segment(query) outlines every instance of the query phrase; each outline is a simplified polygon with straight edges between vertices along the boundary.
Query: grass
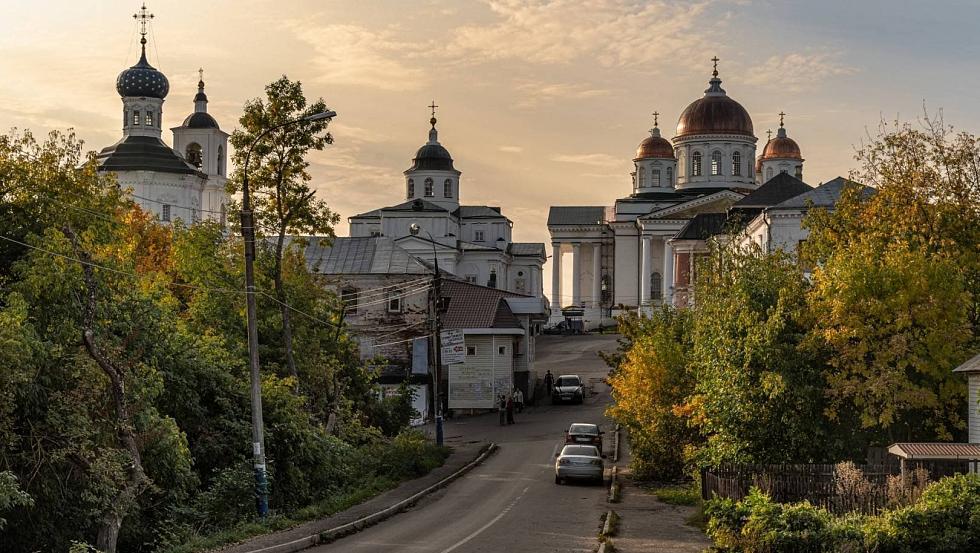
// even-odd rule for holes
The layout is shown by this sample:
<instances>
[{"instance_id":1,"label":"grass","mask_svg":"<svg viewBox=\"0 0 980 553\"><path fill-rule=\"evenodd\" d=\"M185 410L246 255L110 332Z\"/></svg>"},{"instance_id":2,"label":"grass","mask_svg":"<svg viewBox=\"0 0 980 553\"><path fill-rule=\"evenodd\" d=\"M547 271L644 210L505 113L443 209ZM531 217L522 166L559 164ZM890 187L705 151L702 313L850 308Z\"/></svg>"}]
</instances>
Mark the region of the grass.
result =
<instances>
[{"instance_id":1,"label":"grass","mask_svg":"<svg viewBox=\"0 0 980 553\"><path fill-rule=\"evenodd\" d=\"M700 504L701 500L699 491L690 485L677 485L673 486L668 486L654 489L653 492L657 499L664 503L672 505L693 506Z\"/></svg>"}]
</instances>

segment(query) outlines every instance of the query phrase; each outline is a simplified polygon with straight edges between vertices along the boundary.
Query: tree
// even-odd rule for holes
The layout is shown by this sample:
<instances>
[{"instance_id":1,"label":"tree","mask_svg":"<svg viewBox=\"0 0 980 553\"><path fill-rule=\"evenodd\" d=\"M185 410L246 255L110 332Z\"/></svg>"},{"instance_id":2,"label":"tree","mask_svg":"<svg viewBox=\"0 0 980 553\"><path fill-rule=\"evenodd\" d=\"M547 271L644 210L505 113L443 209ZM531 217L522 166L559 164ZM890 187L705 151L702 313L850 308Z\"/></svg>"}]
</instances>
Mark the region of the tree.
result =
<instances>
[{"instance_id":1,"label":"tree","mask_svg":"<svg viewBox=\"0 0 980 553\"><path fill-rule=\"evenodd\" d=\"M274 238L272 275L282 320L282 336L288 373L299 381L293 345L291 314L287 305L289 300L283 276L283 257L287 234L333 236L333 227L339 220L338 215L330 210L322 200L317 200L309 184L312 178L308 171L307 155L312 151L319 151L332 141L329 134L323 135L329 121L304 122L274 130L259 142L254 142L262 133L293 120L325 111L326 106L322 98L308 105L300 83L284 76L266 87L266 100L256 99L247 102L240 121L242 128L235 131L231 138L238 170L230 183L233 190L240 190L246 155L250 147L255 144L249 163L249 185L252 190L257 234Z\"/></svg>"}]
</instances>

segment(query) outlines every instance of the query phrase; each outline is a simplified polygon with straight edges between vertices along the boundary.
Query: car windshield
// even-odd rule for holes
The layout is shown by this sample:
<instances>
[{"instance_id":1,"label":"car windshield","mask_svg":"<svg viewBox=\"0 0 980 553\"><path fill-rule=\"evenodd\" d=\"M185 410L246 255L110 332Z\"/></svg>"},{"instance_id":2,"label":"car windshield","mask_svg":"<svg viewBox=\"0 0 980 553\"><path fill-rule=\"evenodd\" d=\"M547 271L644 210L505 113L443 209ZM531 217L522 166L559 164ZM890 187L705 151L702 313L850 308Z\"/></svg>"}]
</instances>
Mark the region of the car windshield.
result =
<instances>
[{"instance_id":1,"label":"car windshield","mask_svg":"<svg viewBox=\"0 0 980 553\"><path fill-rule=\"evenodd\" d=\"M594 435L598 434L598 428L596 425L588 424L571 424L569 431L570 434L587 434Z\"/></svg>"},{"instance_id":2,"label":"car windshield","mask_svg":"<svg viewBox=\"0 0 980 553\"><path fill-rule=\"evenodd\" d=\"M562 456L576 455L581 456L585 456L598 457L598 452L595 446L588 446L570 445L564 447L561 453Z\"/></svg>"},{"instance_id":3,"label":"car windshield","mask_svg":"<svg viewBox=\"0 0 980 553\"><path fill-rule=\"evenodd\" d=\"M555 385L560 387L569 386L579 386L579 381L578 377L559 377L557 380Z\"/></svg>"}]
</instances>

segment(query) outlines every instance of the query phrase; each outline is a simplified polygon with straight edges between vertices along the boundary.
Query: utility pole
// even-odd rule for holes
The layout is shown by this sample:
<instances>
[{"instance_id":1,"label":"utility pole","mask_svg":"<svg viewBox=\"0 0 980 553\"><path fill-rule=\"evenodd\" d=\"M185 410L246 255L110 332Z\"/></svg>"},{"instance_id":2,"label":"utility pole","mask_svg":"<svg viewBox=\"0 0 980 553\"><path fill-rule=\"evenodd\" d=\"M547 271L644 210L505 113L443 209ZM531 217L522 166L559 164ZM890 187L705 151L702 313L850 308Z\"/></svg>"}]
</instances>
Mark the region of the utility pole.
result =
<instances>
[{"instance_id":1,"label":"utility pole","mask_svg":"<svg viewBox=\"0 0 980 553\"><path fill-rule=\"evenodd\" d=\"M253 463L255 483L256 506L258 515L264 518L268 512L268 484L264 443L264 427L262 410L261 377L258 349L257 308L255 294L254 262L255 258L255 227L248 183L248 173L250 157L256 145L270 132L294 124L332 118L337 114L330 110L283 123L265 130L254 139L246 155L243 169L242 194L241 230L244 244L247 316L247 335L249 355Z\"/></svg>"},{"instance_id":2,"label":"utility pole","mask_svg":"<svg viewBox=\"0 0 980 553\"><path fill-rule=\"evenodd\" d=\"M444 442L442 407L439 392L441 377L441 334L442 328L440 316L441 290L441 275L438 264L438 257L433 237L428 231L413 223L409 228L411 235L416 236L421 232L425 232L432 243L434 267L431 308L431 318L430 325L433 332L434 360L433 381L434 409L436 429L436 445L442 446Z\"/></svg>"}]
</instances>

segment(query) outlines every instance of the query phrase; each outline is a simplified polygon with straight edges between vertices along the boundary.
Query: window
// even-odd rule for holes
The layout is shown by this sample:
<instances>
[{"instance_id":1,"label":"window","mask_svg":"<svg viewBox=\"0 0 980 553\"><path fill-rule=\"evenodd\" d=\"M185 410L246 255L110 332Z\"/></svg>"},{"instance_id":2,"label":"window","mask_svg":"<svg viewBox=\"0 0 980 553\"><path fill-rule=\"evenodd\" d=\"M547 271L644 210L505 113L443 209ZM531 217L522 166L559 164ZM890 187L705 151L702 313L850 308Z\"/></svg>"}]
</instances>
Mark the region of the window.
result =
<instances>
[{"instance_id":1,"label":"window","mask_svg":"<svg viewBox=\"0 0 980 553\"><path fill-rule=\"evenodd\" d=\"M498 346L498 355L506 355L506 353L507 349L506 346Z\"/></svg>"},{"instance_id":2,"label":"window","mask_svg":"<svg viewBox=\"0 0 980 553\"><path fill-rule=\"evenodd\" d=\"M802 165L799 165L795 167L795 177L800 180L802 180Z\"/></svg>"},{"instance_id":3,"label":"window","mask_svg":"<svg viewBox=\"0 0 980 553\"><path fill-rule=\"evenodd\" d=\"M658 272L654 271L650 277L650 287L651 299L660 300L663 298L663 282L662 275Z\"/></svg>"},{"instance_id":4,"label":"window","mask_svg":"<svg viewBox=\"0 0 980 553\"><path fill-rule=\"evenodd\" d=\"M203 158L203 154L201 146L196 143L190 143L185 150L185 158L187 162L199 168L202 166Z\"/></svg>"},{"instance_id":5,"label":"window","mask_svg":"<svg viewBox=\"0 0 980 553\"><path fill-rule=\"evenodd\" d=\"M450 198L453 196L452 191L452 183L451 179L446 179L444 182L444 198Z\"/></svg>"},{"instance_id":6,"label":"window","mask_svg":"<svg viewBox=\"0 0 980 553\"><path fill-rule=\"evenodd\" d=\"M668 186L672 186L673 184L673 168L669 166L666 170L667 187Z\"/></svg>"},{"instance_id":7,"label":"window","mask_svg":"<svg viewBox=\"0 0 980 553\"><path fill-rule=\"evenodd\" d=\"M638 175L638 186L639 188L643 188L647 185L646 184L645 172L641 166L637 171Z\"/></svg>"},{"instance_id":8,"label":"window","mask_svg":"<svg viewBox=\"0 0 980 553\"><path fill-rule=\"evenodd\" d=\"M407 184L407 198L410 199L415 196L415 188L414 179L409 178Z\"/></svg>"},{"instance_id":9,"label":"window","mask_svg":"<svg viewBox=\"0 0 980 553\"><path fill-rule=\"evenodd\" d=\"M487 287L492 288L497 288L497 275L496 268L491 268L488 282Z\"/></svg>"},{"instance_id":10,"label":"window","mask_svg":"<svg viewBox=\"0 0 980 553\"><path fill-rule=\"evenodd\" d=\"M466 282L475 284L477 281L477 275L473 274L469 274L464 277Z\"/></svg>"},{"instance_id":11,"label":"window","mask_svg":"<svg viewBox=\"0 0 980 553\"><path fill-rule=\"evenodd\" d=\"M722 156L721 152L716 151L712 153L711 160L711 176L717 176L721 175Z\"/></svg>"},{"instance_id":12,"label":"window","mask_svg":"<svg viewBox=\"0 0 980 553\"><path fill-rule=\"evenodd\" d=\"M788 173L787 169L783 168L780 169L780 174L784 174Z\"/></svg>"},{"instance_id":13,"label":"window","mask_svg":"<svg viewBox=\"0 0 980 553\"><path fill-rule=\"evenodd\" d=\"M737 151L732 154L732 176L741 176L741 153Z\"/></svg>"},{"instance_id":14,"label":"window","mask_svg":"<svg viewBox=\"0 0 980 553\"><path fill-rule=\"evenodd\" d=\"M223 146L219 145L217 153L217 173L220 175L224 175L224 153Z\"/></svg>"},{"instance_id":15,"label":"window","mask_svg":"<svg viewBox=\"0 0 980 553\"><path fill-rule=\"evenodd\" d=\"M352 287L346 287L341 290L341 300L345 314L356 314L357 311L358 297L357 289Z\"/></svg>"},{"instance_id":16,"label":"window","mask_svg":"<svg viewBox=\"0 0 980 553\"><path fill-rule=\"evenodd\" d=\"M426 178L424 182L424 197L434 197L434 182L432 178Z\"/></svg>"},{"instance_id":17,"label":"window","mask_svg":"<svg viewBox=\"0 0 980 553\"><path fill-rule=\"evenodd\" d=\"M692 176L701 176L702 172L702 156L700 152L693 152L692 157L691 170Z\"/></svg>"},{"instance_id":18,"label":"window","mask_svg":"<svg viewBox=\"0 0 980 553\"><path fill-rule=\"evenodd\" d=\"M153 113L150 111L146 111L145 114L144 124L147 126L153 126Z\"/></svg>"},{"instance_id":19,"label":"window","mask_svg":"<svg viewBox=\"0 0 980 553\"><path fill-rule=\"evenodd\" d=\"M161 220L167 222L171 221L171 205L167 204L163 204L162 207Z\"/></svg>"},{"instance_id":20,"label":"window","mask_svg":"<svg viewBox=\"0 0 980 553\"><path fill-rule=\"evenodd\" d=\"M467 351L466 355L469 356L475 356L477 353L477 348L474 346L467 346Z\"/></svg>"},{"instance_id":21,"label":"window","mask_svg":"<svg viewBox=\"0 0 980 553\"><path fill-rule=\"evenodd\" d=\"M652 174L651 185L657 187L661 187L661 169L657 168L652 169Z\"/></svg>"},{"instance_id":22,"label":"window","mask_svg":"<svg viewBox=\"0 0 980 553\"><path fill-rule=\"evenodd\" d=\"M373 237L379 237L383 236L382 232L378 230L373 230L370 232L370 236Z\"/></svg>"},{"instance_id":23,"label":"window","mask_svg":"<svg viewBox=\"0 0 980 553\"><path fill-rule=\"evenodd\" d=\"M483 230L475 230L474 235L474 240L478 242L483 242L485 239L485 235Z\"/></svg>"},{"instance_id":24,"label":"window","mask_svg":"<svg viewBox=\"0 0 980 553\"><path fill-rule=\"evenodd\" d=\"M766 169L766 179L767 181L773 177L773 169L774 168L770 167Z\"/></svg>"},{"instance_id":25,"label":"window","mask_svg":"<svg viewBox=\"0 0 980 553\"><path fill-rule=\"evenodd\" d=\"M387 302L387 311L389 312L396 313L401 312L401 297L400 296L396 297L390 297Z\"/></svg>"},{"instance_id":26,"label":"window","mask_svg":"<svg viewBox=\"0 0 980 553\"><path fill-rule=\"evenodd\" d=\"M138 110L134 110L133 113L133 125L136 126L140 125L140 111Z\"/></svg>"}]
</instances>

